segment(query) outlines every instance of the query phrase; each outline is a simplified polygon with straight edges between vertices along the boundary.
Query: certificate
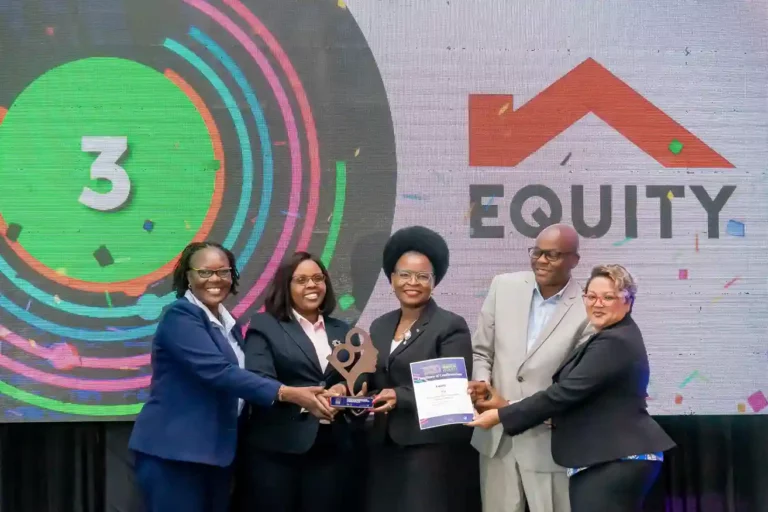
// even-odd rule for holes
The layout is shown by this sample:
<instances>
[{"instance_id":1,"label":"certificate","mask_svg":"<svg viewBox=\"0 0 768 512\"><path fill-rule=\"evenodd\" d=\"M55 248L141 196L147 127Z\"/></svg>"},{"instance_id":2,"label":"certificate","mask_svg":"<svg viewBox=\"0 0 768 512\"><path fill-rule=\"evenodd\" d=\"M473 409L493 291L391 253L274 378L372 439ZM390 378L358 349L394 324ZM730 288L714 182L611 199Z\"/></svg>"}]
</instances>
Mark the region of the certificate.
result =
<instances>
[{"instance_id":1,"label":"certificate","mask_svg":"<svg viewBox=\"0 0 768 512\"><path fill-rule=\"evenodd\" d=\"M442 358L412 363L410 364L415 398L420 428L422 430L453 424L466 424L474 419L474 410L468 391L468 381L466 367L464 359L460 358Z\"/></svg>"}]
</instances>

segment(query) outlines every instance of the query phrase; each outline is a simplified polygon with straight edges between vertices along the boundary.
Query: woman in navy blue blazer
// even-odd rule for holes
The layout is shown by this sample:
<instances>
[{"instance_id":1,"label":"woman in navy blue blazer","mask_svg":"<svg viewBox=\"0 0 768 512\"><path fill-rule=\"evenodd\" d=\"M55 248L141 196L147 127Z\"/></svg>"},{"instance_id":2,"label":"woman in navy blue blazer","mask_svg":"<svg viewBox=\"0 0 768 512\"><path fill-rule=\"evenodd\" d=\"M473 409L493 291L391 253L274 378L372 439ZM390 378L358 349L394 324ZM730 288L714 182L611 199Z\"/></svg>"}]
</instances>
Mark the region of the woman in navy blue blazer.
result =
<instances>
[{"instance_id":1,"label":"woman in navy blue blazer","mask_svg":"<svg viewBox=\"0 0 768 512\"><path fill-rule=\"evenodd\" d=\"M317 395L325 390L321 386L290 387L243 369L242 337L233 318L222 303L229 295L237 292L238 276L234 255L218 243L204 242L189 244L182 253L173 274L173 285L178 298L165 313L158 326L152 348L152 379L149 398L136 420L129 445L135 456L135 475L143 494L147 512L223 512L228 510L230 495L230 470L236 451L238 418L246 400L256 407L267 408L278 402L292 402L318 417L331 419L332 413L327 401Z\"/></svg>"},{"instance_id":2,"label":"woman in navy blue blazer","mask_svg":"<svg viewBox=\"0 0 768 512\"><path fill-rule=\"evenodd\" d=\"M252 408L247 425L243 428L238 479L238 493L239 509L243 511L298 512L336 512L343 509L344 477L344 462L350 449L350 431L343 414L336 415L334 421L319 419L290 404L282 404L269 409ZM337 304L328 271L318 258L306 252L297 252L281 265L268 289L265 301L266 312L253 315L246 337L245 368L262 376L297 386L321 385L329 390L325 395L341 395L347 392L343 377L328 361L334 344L343 343L349 330L347 323L330 316Z\"/></svg>"}]
</instances>

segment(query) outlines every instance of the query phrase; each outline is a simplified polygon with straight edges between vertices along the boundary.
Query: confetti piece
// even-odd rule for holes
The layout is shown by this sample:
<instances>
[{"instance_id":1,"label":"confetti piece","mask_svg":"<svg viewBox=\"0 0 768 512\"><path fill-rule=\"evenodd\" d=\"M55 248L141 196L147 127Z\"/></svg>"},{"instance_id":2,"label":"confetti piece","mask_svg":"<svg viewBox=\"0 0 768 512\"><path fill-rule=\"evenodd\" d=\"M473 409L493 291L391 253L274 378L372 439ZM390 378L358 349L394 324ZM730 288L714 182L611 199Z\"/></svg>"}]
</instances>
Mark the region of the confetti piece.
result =
<instances>
[{"instance_id":1,"label":"confetti piece","mask_svg":"<svg viewBox=\"0 0 768 512\"><path fill-rule=\"evenodd\" d=\"M94 257L101 267L105 267L113 264L114 260L109 250L105 245L101 245L93 254Z\"/></svg>"},{"instance_id":2,"label":"confetti piece","mask_svg":"<svg viewBox=\"0 0 768 512\"><path fill-rule=\"evenodd\" d=\"M105 291L105 296L108 307L112 308L112 303L110 295L108 291Z\"/></svg>"},{"instance_id":3,"label":"confetti piece","mask_svg":"<svg viewBox=\"0 0 768 512\"><path fill-rule=\"evenodd\" d=\"M54 295L54 302L58 304L59 302L60 304L61 300L59 296L58 295Z\"/></svg>"},{"instance_id":4,"label":"confetti piece","mask_svg":"<svg viewBox=\"0 0 768 512\"><path fill-rule=\"evenodd\" d=\"M284 146L286 145L286 141L277 141L273 144L276 146Z\"/></svg>"},{"instance_id":5,"label":"confetti piece","mask_svg":"<svg viewBox=\"0 0 768 512\"><path fill-rule=\"evenodd\" d=\"M343 1L345 0L338 0L337 5L339 8L346 9L346 3Z\"/></svg>"},{"instance_id":6,"label":"confetti piece","mask_svg":"<svg viewBox=\"0 0 768 512\"><path fill-rule=\"evenodd\" d=\"M402 197L406 199L418 200L422 200L425 198L421 195L417 194L403 194Z\"/></svg>"},{"instance_id":7,"label":"confetti piece","mask_svg":"<svg viewBox=\"0 0 768 512\"><path fill-rule=\"evenodd\" d=\"M0 338L4 339L4 338L10 334L11 334L11 331L4 327L0 327Z\"/></svg>"},{"instance_id":8,"label":"confetti piece","mask_svg":"<svg viewBox=\"0 0 768 512\"><path fill-rule=\"evenodd\" d=\"M292 217L297 218L301 218L301 214L297 213L293 213L286 211L281 211L282 216L283 215Z\"/></svg>"},{"instance_id":9,"label":"confetti piece","mask_svg":"<svg viewBox=\"0 0 768 512\"><path fill-rule=\"evenodd\" d=\"M184 223L187 230L190 230L191 228L189 222L185 220Z\"/></svg>"},{"instance_id":10,"label":"confetti piece","mask_svg":"<svg viewBox=\"0 0 768 512\"><path fill-rule=\"evenodd\" d=\"M688 270L686 269L680 269L679 271L679 275L678 279L681 280L687 280L688 278Z\"/></svg>"},{"instance_id":11,"label":"confetti piece","mask_svg":"<svg viewBox=\"0 0 768 512\"><path fill-rule=\"evenodd\" d=\"M120 329L116 327L112 327L108 326L107 329L107 330L115 332L121 332L121 329Z\"/></svg>"},{"instance_id":12,"label":"confetti piece","mask_svg":"<svg viewBox=\"0 0 768 512\"><path fill-rule=\"evenodd\" d=\"M28 311L29 311L29 310L31 306L32 301L31 300L27 300L29 301L27 302L25 310Z\"/></svg>"},{"instance_id":13,"label":"confetti piece","mask_svg":"<svg viewBox=\"0 0 768 512\"><path fill-rule=\"evenodd\" d=\"M465 215L465 220L468 220L474 210L475 204L476 203L472 202L469 209Z\"/></svg>"},{"instance_id":14,"label":"confetti piece","mask_svg":"<svg viewBox=\"0 0 768 512\"><path fill-rule=\"evenodd\" d=\"M568 154L560 164L561 166L565 166L567 162L568 162L572 154L570 151Z\"/></svg>"},{"instance_id":15,"label":"confetti piece","mask_svg":"<svg viewBox=\"0 0 768 512\"><path fill-rule=\"evenodd\" d=\"M669 192L668 190L667 198L671 200L675 197L672 192L671 189Z\"/></svg>"},{"instance_id":16,"label":"confetti piece","mask_svg":"<svg viewBox=\"0 0 768 512\"><path fill-rule=\"evenodd\" d=\"M149 233L151 233L154 227L154 225L153 221L149 220L145 220L144 224L143 225L143 229Z\"/></svg>"},{"instance_id":17,"label":"confetti piece","mask_svg":"<svg viewBox=\"0 0 768 512\"><path fill-rule=\"evenodd\" d=\"M612 245L615 247L621 246L634 239L632 237L628 237L623 240L616 242L615 241Z\"/></svg>"},{"instance_id":18,"label":"confetti piece","mask_svg":"<svg viewBox=\"0 0 768 512\"><path fill-rule=\"evenodd\" d=\"M355 304L355 299L352 295L348 294L343 294L339 299L339 305L342 310L347 310Z\"/></svg>"},{"instance_id":19,"label":"confetti piece","mask_svg":"<svg viewBox=\"0 0 768 512\"><path fill-rule=\"evenodd\" d=\"M65 268L59 268L61 269L57 269L56 272L57 273L63 276L66 276L67 274L67 269Z\"/></svg>"},{"instance_id":20,"label":"confetti piece","mask_svg":"<svg viewBox=\"0 0 768 512\"><path fill-rule=\"evenodd\" d=\"M720 301L724 297L720 296L718 296L711 300L712 303L716 303Z\"/></svg>"},{"instance_id":21,"label":"confetti piece","mask_svg":"<svg viewBox=\"0 0 768 512\"><path fill-rule=\"evenodd\" d=\"M727 224L726 229L727 234L737 237L745 237L745 227L744 223L734 220L729 220Z\"/></svg>"},{"instance_id":22,"label":"confetti piece","mask_svg":"<svg viewBox=\"0 0 768 512\"><path fill-rule=\"evenodd\" d=\"M697 232L695 235L695 252L699 252L699 237Z\"/></svg>"},{"instance_id":23,"label":"confetti piece","mask_svg":"<svg viewBox=\"0 0 768 512\"><path fill-rule=\"evenodd\" d=\"M29 339L28 341L30 346L34 348L38 347L37 346L37 344L34 339Z\"/></svg>"},{"instance_id":24,"label":"confetti piece","mask_svg":"<svg viewBox=\"0 0 768 512\"><path fill-rule=\"evenodd\" d=\"M741 278L739 277L737 277L725 284L724 289L727 289L737 281Z\"/></svg>"},{"instance_id":25,"label":"confetti piece","mask_svg":"<svg viewBox=\"0 0 768 512\"><path fill-rule=\"evenodd\" d=\"M682 404L683 400L683 396L679 394L676 394L674 398L674 400L675 404L679 405Z\"/></svg>"},{"instance_id":26,"label":"confetti piece","mask_svg":"<svg viewBox=\"0 0 768 512\"><path fill-rule=\"evenodd\" d=\"M694 370L690 375L683 380L683 382L679 385L679 389L683 389L686 386L694 379L698 377L698 370Z\"/></svg>"},{"instance_id":27,"label":"confetti piece","mask_svg":"<svg viewBox=\"0 0 768 512\"><path fill-rule=\"evenodd\" d=\"M354 156L357 157L359 156L360 152L360 148L357 148L354 153Z\"/></svg>"},{"instance_id":28,"label":"confetti piece","mask_svg":"<svg viewBox=\"0 0 768 512\"><path fill-rule=\"evenodd\" d=\"M129 257L123 257L125 258L120 258L115 260L115 263L125 263L131 261L131 258Z\"/></svg>"},{"instance_id":29,"label":"confetti piece","mask_svg":"<svg viewBox=\"0 0 768 512\"><path fill-rule=\"evenodd\" d=\"M498 113L499 116L503 115L508 109L510 107L510 103L508 102L501 107Z\"/></svg>"},{"instance_id":30,"label":"confetti piece","mask_svg":"<svg viewBox=\"0 0 768 512\"><path fill-rule=\"evenodd\" d=\"M681 152L683 148L683 144L675 139L670 142L669 147L670 152L671 152L676 155L680 153Z\"/></svg>"},{"instance_id":31,"label":"confetti piece","mask_svg":"<svg viewBox=\"0 0 768 512\"><path fill-rule=\"evenodd\" d=\"M17 241L20 234L22 230L22 226L16 223L12 223L8 225L5 235L10 241L15 242Z\"/></svg>"},{"instance_id":32,"label":"confetti piece","mask_svg":"<svg viewBox=\"0 0 768 512\"><path fill-rule=\"evenodd\" d=\"M49 36L54 36L55 32L55 28L53 26L50 26L46 27L46 34Z\"/></svg>"},{"instance_id":33,"label":"confetti piece","mask_svg":"<svg viewBox=\"0 0 768 512\"><path fill-rule=\"evenodd\" d=\"M740 413L745 413L746 411L746 405L743 403L739 403L737 406L737 411Z\"/></svg>"},{"instance_id":34,"label":"confetti piece","mask_svg":"<svg viewBox=\"0 0 768 512\"><path fill-rule=\"evenodd\" d=\"M484 210L487 211L489 206L491 206L492 205L495 198L495 196L491 196L488 202L489 203L484 204Z\"/></svg>"},{"instance_id":35,"label":"confetti piece","mask_svg":"<svg viewBox=\"0 0 768 512\"><path fill-rule=\"evenodd\" d=\"M747 401L752 408L754 412L759 412L768 407L768 400L762 391L757 391L748 397Z\"/></svg>"}]
</instances>

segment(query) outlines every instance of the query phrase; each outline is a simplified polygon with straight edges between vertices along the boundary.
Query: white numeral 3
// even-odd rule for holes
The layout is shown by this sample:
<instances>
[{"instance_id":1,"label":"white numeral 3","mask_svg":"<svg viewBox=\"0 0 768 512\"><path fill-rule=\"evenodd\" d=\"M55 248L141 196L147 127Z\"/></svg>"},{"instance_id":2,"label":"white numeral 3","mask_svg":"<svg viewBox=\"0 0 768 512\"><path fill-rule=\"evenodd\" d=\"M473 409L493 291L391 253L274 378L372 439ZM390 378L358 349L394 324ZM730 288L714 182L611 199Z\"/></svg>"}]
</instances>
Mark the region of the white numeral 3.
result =
<instances>
[{"instance_id":1,"label":"white numeral 3","mask_svg":"<svg viewBox=\"0 0 768 512\"><path fill-rule=\"evenodd\" d=\"M124 205L130 196L130 180L126 171L117 163L127 150L127 137L93 136L83 136L81 144L82 151L91 153L96 152L100 153L91 166L90 178L93 180L100 179L108 180L112 186L111 191L104 193L99 193L87 187L84 188L79 198L80 202L86 206L99 211L109 211L117 209Z\"/></svg>"}]
</instances>

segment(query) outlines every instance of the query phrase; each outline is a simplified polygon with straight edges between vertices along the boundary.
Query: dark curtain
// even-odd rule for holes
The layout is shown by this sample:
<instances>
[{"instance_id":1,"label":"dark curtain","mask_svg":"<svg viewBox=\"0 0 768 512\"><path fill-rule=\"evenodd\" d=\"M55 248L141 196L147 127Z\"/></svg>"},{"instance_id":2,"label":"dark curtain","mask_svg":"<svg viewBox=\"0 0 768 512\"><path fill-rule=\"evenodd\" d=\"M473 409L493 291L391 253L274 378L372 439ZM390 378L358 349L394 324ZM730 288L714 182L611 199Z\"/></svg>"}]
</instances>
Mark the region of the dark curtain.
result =
<instances>
[{"instance_id":1,"label":"dark curtain","mask_svg":"<svg viewBox=\"0 0 768 512\"><path fill-rule=\"evenodd\" d=\"M0 512L142 512L134 486L129 457L126 447L131 427L129 423L26 424L0 424ZM679 416L656 418L678 444L678 448L667 454L662 474L651 494L646 509L650 511L677 512L768 512L768 416Z\"/></svg>"}]
</instances>

